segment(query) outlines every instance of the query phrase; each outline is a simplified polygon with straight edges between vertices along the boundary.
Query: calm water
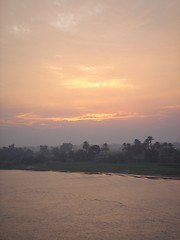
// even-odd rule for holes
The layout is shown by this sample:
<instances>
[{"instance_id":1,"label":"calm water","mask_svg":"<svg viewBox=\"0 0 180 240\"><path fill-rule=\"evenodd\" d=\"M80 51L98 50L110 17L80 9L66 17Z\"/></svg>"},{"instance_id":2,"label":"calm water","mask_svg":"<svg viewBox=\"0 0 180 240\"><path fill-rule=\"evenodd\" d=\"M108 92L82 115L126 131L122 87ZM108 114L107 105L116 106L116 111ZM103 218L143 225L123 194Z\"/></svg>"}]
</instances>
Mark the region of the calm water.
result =
<instances>
[{"instance_id":1,"label":"calm water","mask_svg":"<svg viewBox=\"0 0 180 240\"><path fill-rule=\"evenodd\" d=\"M130 176L108 175L89 175L77 173L41 172L19 171L14 170L10 171L0 170L0 205L1 209L0 220L0 240L7 240L87 240L111 240L116 239L127 240L151 240L163 240L180 239L180 181L176 180L152 180L144 178L135 178Z\"/></svg>"}]
</instances>

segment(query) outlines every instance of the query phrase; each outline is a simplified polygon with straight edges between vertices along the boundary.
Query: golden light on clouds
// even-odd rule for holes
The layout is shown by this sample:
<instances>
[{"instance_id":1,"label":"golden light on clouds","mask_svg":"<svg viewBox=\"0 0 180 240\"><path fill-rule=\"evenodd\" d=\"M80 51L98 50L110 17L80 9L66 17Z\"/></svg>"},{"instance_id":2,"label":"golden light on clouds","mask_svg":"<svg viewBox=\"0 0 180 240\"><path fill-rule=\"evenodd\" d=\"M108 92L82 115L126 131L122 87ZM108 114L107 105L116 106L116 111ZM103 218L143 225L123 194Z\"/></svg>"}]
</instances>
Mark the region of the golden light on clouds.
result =
<instances>
[{"instance_id":1,"label":"golden light on clouds","mask_svg":"<svg viewBox=\"0 0 180 240\"><path fill-rule=\"evenodd\" d=\"M76 79L68 80L64 81L63 85L68 88L123 88L133 88L133 84L132 83L128 83L123 79L112 79L105 81L91 81L89 77L89 79L81 78L74 78Z\"/></svg>"},{"instance_id":2,"label":"golden light on clouds","mask_svg":"<svg viewBox=\"0 0 180 240\"><path fill-rule=\"evenodd\" d=\"M30 112L31 113L18 114L20 115L15 116L13 123L14 124L21 124L25 125L30 126L34 124L42 126L49 125L56 123L69 122L88 121L96 121L115 120L125 120L127 119L139 117L137 114L138 113L89 113L77 116L67 117L47 117L36 114L34 114ZM7 122L9 125L10 123L9 121L9 123Z\"/></svg>"}]
</instances>

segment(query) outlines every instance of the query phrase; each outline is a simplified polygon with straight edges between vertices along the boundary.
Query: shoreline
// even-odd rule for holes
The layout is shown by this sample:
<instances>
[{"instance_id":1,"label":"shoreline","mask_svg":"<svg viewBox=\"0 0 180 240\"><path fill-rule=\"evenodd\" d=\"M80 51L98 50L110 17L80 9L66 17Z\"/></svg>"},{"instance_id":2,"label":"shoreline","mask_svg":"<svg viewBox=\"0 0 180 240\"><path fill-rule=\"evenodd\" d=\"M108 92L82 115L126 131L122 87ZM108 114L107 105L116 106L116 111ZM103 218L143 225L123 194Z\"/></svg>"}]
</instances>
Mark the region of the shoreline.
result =
<instances>
[{"instance_id":1,"label":"shoreline","mask_svg":"<svg viewBox=\"0 0 180 240\"><path fill-rule=\"evenodd\" d=\"M155 174L148 173L146 174L136 173L118 172L98 172L78 171L67 171L63 170L41 169L26 169L28 168L21 169L23 168L3 169L1 167L0 171L20 171L24 171L41 172L51 172L68 173L79 173L87 175L98 175L113 176L113 175L117 176L126 177L130 177L142 179L159 180L180 180L180 176L171 175Z\"/></svg>"},{"instance_id":2,"label":"shoreline","mask_svg":"<svg viewBox=\"0 0 180 240\"><path fill-rule=\"evenodd\" d=\"M79 172L89 174L105 174L109 175L116 174L122 174L140 176L148 176L152 179L165 177L166 178L180 178L180 164L171 164L149 163L138 162L114 163L108 163L91 161L77 162L62 162L48 161L50 162L35 163L31 164L25 163L24 164L20 163L13 163L5 164L0 165L0 169L19 170L45 171L66 172Z\"/></svg>"}]
</instances>

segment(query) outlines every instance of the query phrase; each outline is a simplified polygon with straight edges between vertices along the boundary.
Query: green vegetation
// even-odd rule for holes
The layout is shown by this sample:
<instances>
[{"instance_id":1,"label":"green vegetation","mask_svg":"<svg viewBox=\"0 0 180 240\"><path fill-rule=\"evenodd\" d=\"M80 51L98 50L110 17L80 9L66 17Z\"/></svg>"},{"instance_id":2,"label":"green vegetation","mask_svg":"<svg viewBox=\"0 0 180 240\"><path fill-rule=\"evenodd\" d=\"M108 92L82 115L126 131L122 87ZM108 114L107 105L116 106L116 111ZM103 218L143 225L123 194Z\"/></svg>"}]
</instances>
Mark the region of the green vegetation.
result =
<instances>
[{"instance_id":1,"label":"green vegetation","mask_svg":"<svg viewBox=\"0 0 180 240\"><path fill-rule=\"evenodd\" d=\"M137 138L133 144L124 143L119 151L112 152L106 142L101 147L98 145L90 145L86 140L83 144L81 148L75 151L71 143L65 143L58 147L49 149L47 146L40 146L39 151L35 152L27 148L17 148L13 144L8 147L3 147L0 151L0 169L20 169L33 170L46 171L50 170L57 171L80 172L93 173L120 173L141 174L145 175L147 174L156 175L173 176L180 177L180 151L174 148L174 146L170 143L161 143L157 142L153 143L153 138L149 135L142 144Z\"/></svg>"}]
</instances>

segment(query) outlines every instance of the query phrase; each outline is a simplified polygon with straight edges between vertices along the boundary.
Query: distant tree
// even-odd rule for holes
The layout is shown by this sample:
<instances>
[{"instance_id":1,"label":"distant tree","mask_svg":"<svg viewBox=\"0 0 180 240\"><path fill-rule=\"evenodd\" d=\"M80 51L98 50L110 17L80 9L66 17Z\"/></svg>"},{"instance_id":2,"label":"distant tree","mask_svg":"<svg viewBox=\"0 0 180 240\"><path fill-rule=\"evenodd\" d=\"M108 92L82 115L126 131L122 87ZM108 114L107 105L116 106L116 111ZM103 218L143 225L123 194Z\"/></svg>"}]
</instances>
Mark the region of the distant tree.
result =
<instances>
[{"instance_id":1,"label":"distant tree","mask_svg":"<svg viewBox=\"0 0 180 240\"><path fill-rule=\"evenodd\" d=\"M73 150L73 146L72 143L63 143L60 147L60 151L65 153L69 153Z\"/></svg>"},{"instance_id":2,"label":"distant tree","mask_svg":"<svg viewBox=\"0 0 180 240\"><path fill-rule=\"evenodd\" d=\"M171 149L175 149L173 144L172 143L168 143L168 148Z\"/></svg>"},{"instance_id":3,"label":"distant tree","mask_svg":"<svg viewBox=\"0 0 180 240\"><path fill-rule=\"evenodd\" d=\"M134 140L134 145L136 146L140 146L141 145L141 141L137 139Z\"/></svg>"},{"instance_id":4,"label":"distant tree","mask_svg":"<svg viewBox=\"0 0 180 240\"><path fill-rule=\"evenodd\" d=\"M158 160L158 155L159 157L158 151L153 148L149 149L146 149L144 154L145 158L145 160L147 160L151 162L157 162Z\"/></svg>"},{"instance_id":5,"label":"distant tree","mask_svg":"<svg viewBox=\"0 0 180 240\"><path fill-rule=\"evenodd\" d=\"M99 146L100 145L94 145L90 146L88 153L88 156L90 159L94 157L99 154L101 150Z\"/></svg>"},{"instance_id":6,"label":"distant tree","mask_svg":"<svg viewBox=\"0 0 180 240\"><path fill-rule=\"evenodd\" d=\"M159 142L155 142L153 145L153 148L159 151L162 147L160 143Z\"/></svg>"},{"instance_id":7,"label":"distant tree","mask_svg":"<svg viewBox=\"0 0 180 240\"><path fill-rule=\"evenodd\" d=\"M133 152L136 154L141 154L143 151L143 147L144 149L143 145L140 140L136 139L135 138L133 148Z\"/></svg>"},{"instance_id":8,"label":"distant tree","mask_svg":"<svg viewBox=\"0 0 180 240\"><path fill-rule=\"evenodd\" d=\"M170 152L173 152L175 149L174 145L171 143L164 142L162 145L162 148L165 149Z\"/></svg>"},{"instance_id":9,"label":"distant tree","mask_svg":"<svg viewBox=\"0 0 180 240\"><path fill-rule=\"evenodd\" d=\"M129 143L123 143L123 145L121 146L123 146L122 150L126 152L129 152L131 148L131 144Z\"/></svg>"},{"instance_id":10,"label":"distant tree","mask_svg":"<svg viewBox=\"0 0 180 240\"><path fill-rule=\"evenodd\" d=\"M175 155L176 155L175 153L177 152L172 143L169 143L165 142L161 145L160 154L160 160L162 161L169 162L173 162L174 156Z\"/></svg>"},{"instance_id":11,"label":"distant tree","mask_svg":"<svg viewBox=\"0 0 180 240\"><path fill-rule=\"evenodd\" d=\"M83 149L84 149L87 154L90 146L88 142L86 141L84 141L83 145Z\"/></svg>"},{"instance_id":12,"label":"distant tree","mask_svg":"<svg viewBox=\"0 0 180 240\"><path fill-rule=\"evenodd\" d=\"M86 161L87 159L87 155L85 151L81 149L77 150L75 153L74 151L74 156L73 157L75 161Z\"/></svg>"},{"instance_id":13,"label":"distant tree","mask_svg":"<svg viewBox=\"0 0 180 240\"><path fill-rule=\"evenodd\" d=\"M109 151L109 147L107 143L104 143L101 148L101 152L102 151L106 153Z\"/></svg>"},{"instance_id":14,"label":"distant tree","mask_svg":"<svg viewBox=\"0 0 180 240\"><path fill-rule=\"evenodd\" d=\"M148 136L145 140L144 142L146 150L147 149L152 149L152 141L154 140L152 136Z\"/></svg>"},{"instance_id":15,"label":"distant tree","mask_svg":"<svg viewBox=\"0 0 180 240\"><path fill-rule=\"evenodd\" d=\"M95 154L99 154L101 150L99 146L100 145L92 145L89 149L90 152L94 152Z\"/></svg>"},{"instance_id":16,"label":"distant tree","mask_svg":"<svg viewBox=\"0 0 180 240\"><path fill-rule=\"evenodd\" d=\"M35 159L34 152L31 150L27 148L24 148L24 154L23 154L21 162L23 163L30 164L34 164L35 163Z\"/></svg>"},{"instance_id":17,"label":"distant tree","mask_svg":"<svg viewBox=\"0 0 180 240\"><path fill-rule=\"evenodd\" d=\"M163 148L167 148L168 147L168 143L166 142L165 141L162 145Z\"/></svg>"},{"instance_id":18,"label":"distant tree","mask_svg":"<svg viewBox=\"0 0 180 240\"><path fill-rule=\"evenodd\" d=\"M53 160L59 160L60 158L60 153L61 153L59 148L57 147L53 147L55 148L52 148L51 152L53 156Z\"/></svg>"},{"instance_id":19,"label":"distant tree","mask_svg":"<svg viewBox=\"0 0 180 240\"><path fill-rule=\"evenodd\" d=\"M48 147L45 145L40 145L40 154L44 156L47 156L49 152Z\"/></svg>"},{"instance_id":20,"label":"distant tree","mask_svg":"<svg viewBox=\"0 0 180 240\"><path fill-rule=\"evenodd\" d=\"M44 155L40 153L35 157L35 162L38 163L42 163L46 162L47 159L46 159L45 155Z\"/></svg>"},{"instance_id":21,"label":"distant tree","mask_svg":"<svg viewBox=\"0 0 180 240\"><path fill-rule=\"evenodd\" d=\"M111 163L121 163L125 162L126 158L125 154L121 153L123 152L119 152L117 153L111 153L106 157L108 158L104 158L104 162Z\"/></svg>"},{"instance_id":22,"label":"distant tree","mask_svg":"<svg viewBox=\"0 0 180 240\"><path fill-rule=\"evenodd\" d=\"M8 147L10 151L11 151L15 150L15 144L10 144L12 145L8 145L10 146Z\"/></svg>"},{"instance_id":23,"label":"distant tree","mask_svg":"<svg viewBox=\"0 0 180 240\"><path fill-rule=\"evenodd\" d=\"M64 152L61 152L59 155L59 160L63 162L66 162L68 159L68 154Z\"/></svg>"}]
</instances>

